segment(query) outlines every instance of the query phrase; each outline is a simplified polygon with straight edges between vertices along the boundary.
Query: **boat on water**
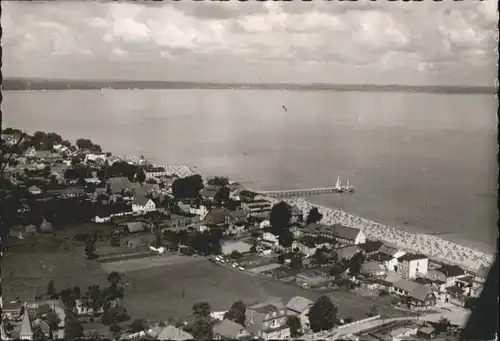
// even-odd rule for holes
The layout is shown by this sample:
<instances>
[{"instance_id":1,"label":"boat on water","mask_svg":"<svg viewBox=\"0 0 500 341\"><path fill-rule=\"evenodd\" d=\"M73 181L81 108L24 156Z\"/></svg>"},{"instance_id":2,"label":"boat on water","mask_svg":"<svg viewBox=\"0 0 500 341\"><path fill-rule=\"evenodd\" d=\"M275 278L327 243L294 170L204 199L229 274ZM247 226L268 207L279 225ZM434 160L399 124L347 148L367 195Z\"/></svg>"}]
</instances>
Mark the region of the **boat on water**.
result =
<instances>
[{"instance_id":1,"label":"boat on water","mask_svg":"<svg viewBox=\"0 0 500 341\"><path fill-rule=\"evenodd\" d=\"M336 192L341 193L350 193L354 192L354 188L353 186L349 184L349 180L348 179L345 185L342 185L342 181L341 181L340 177L338 177L334 188Z\"/></svg>"}]
</instances>

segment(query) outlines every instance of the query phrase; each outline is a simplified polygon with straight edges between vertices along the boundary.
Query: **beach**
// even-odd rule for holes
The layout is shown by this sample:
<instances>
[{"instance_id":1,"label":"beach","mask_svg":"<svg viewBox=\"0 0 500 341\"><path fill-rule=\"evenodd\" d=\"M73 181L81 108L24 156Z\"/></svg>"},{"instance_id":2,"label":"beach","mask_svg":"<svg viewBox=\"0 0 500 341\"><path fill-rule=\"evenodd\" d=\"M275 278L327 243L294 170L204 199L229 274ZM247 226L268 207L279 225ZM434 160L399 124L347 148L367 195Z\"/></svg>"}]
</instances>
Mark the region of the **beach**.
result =
<instances>
[{"instance_id":1,"label":"beach","mask_svg":"<svg viewBox=\"0 0 500 341\"><path fill-rule=\"evenodd\" d=\"M293 198L285 200L288 204L297 206L303 213L306 216L312 207L317 207L320 212L323 216L321 223L328 224L341 224L345 226L361 229L369 240L379 240L388 243L405 250L421 253L435 259L462 266L469 270L475 271L483 267L489 268L492 264L494 260L494 255L457 244L437 236L430 235L419 233L413 233L401 228L378 223L335 209L319 205L314 205L305 199L299 198ZM273 202L278 202L274 198Z\"/></svg>"}]
</instances>

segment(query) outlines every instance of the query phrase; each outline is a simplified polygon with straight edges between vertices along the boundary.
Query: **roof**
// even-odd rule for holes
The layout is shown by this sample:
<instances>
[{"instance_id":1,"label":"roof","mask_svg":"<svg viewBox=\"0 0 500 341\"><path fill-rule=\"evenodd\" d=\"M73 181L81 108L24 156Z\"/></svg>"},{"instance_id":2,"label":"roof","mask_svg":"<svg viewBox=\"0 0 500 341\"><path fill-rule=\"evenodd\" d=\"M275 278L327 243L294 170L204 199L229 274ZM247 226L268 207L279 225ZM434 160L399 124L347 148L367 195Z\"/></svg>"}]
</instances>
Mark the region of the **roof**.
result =
<instances>
[{"instance_id":1,"label":"roof","mask_svg":"<svg viewBox=\"0 0 500 341\"><path fill-rule=\"evenodd\" d=\"M375 272L379 271L384 270L384 267L377 262L373 261L369 261L371 262L366 262L362 264L361 268L361 272L369 273L371 272Z\"/></svg>"},{"instance_id":2,"label":"roof","mask_svg":"<svg viewBox=\"0 0 500 341\"><path fill-rule=\"evenodd\" d=\"M432 289L427 286L411 281L404 279L401 280L393 284L395 288L401 289L409 293L408 296L417 299L421 301L424 301L427 297L428 295L432 293Z\"/></svg>"},{"instance_id":3,"label":"roof","mask_svg":"<svg viewBox=\"0 0 500 341\"><path fill-rule=\"evenodd\" d=\"M333 230L334 235L339 238L350 240L355 240L357 236L361 233L360 229L345 226L338 224L336 224L331 226Z\"/></svg>"},{"instance_id":4,"label":"roof","mask_svg":"<svg viewBox=\"0 0 500 341\"><path fill-rule=\"evenodd\" d=\"M212 208L209 213L208 213L204 219L205 223L212 224L224 224L226 221L226 217L232 218L232 216L231 211L225 208Z\"/></svg>"},{"instance_id":5,"label":"roof","mask_svg":"<svg viewBox=\"0 0 500 341\"><path fill-rule=\"evenodd\" d=\"M412 254L408 253L410 254L406 254L398 258L398 261L401 262L407 261L407 262L419 260L428 259L428 257L424 255L420 254Z\"/></svg>"},{"instance_id":6,"label":"roof","mask_svg":"<svg viewBox=\"0 0 500 341\"><path fill-rule=\"evenodd\" d=\"M356 254L361 251L359 247L356 245L351 245L353 246L349 246L341 248L335 250L335 252L340 260L346 258L344 259L349 259L353 257Z\"/></svg>"},{"instance_id":7,"label":"roof","mask_svg":"<svg viewBox=\"0 0 500 341\"><path fill-rule=\"evenodd\" d=\"M296 296L292 298L291 298L286 307L289 310L300 313L301 314L310 306L314 305L314 302L308 299L301 296Z\"/></svg>"},{"instance_id":8,"label":"roof","mask_svg":"<svg viewBox=\"0 0 500 341\"><path fill-rule=\"evenodd\" d=\"M428 335L432 334L435 330L434 328L428 326L426 327L420 328L418 331L418 332L423 333Z\"/></svg>"},{"instance_id":9,"label":"roof","mask_svg":"<svg viewBox=\"0 0 500 341\"><path fill-rule=\"evenodd\" d=\"M378 251L379 253L391 256L393 256L399 251L398 249L387 245L383 245Z\"/></svg>"},{"instance_id":10,"label":"roof","mask_svg":"<svg viewBox=\"0 0 500 341\"><path fill-rule=\"evenodd\" d=\"M31 191L41 191L41 189L36 186L33 185L29 187L28 190Z\"/></svg>"},{"instance_id":11,"label":"roof","mask_svg":"<svg viewBox=\"0 0 500 341\"><path fill-rule=\"evenodd\" d=\"M285 308L283 305L276 302L262 302L264 303L259 303L248 307L248 309L254 310L256 312L262 314L268 314L273 312L277 312L281 309Z\"/></svg>"},{"instance_id":12,"label":"roof","mask_svg":"<svg viewBox=\"0 0 500 341\"><path fill-rule=\"evenodd\" d=\"M139 222L130 222L126 224L127 228L128 231L132 233L135 232L140 232L145 230L145 227L143 223Z\"/></svg>"},{"instance_id":13,"label":"roof","mask_svg":"<svg viewBox=\"0 0 500 341\"><path fill-rule=\"evenodd\" d=\"M134 204L137 205L144 206L148 203L150 199L142 195L139 195L134 198Z\"/></svg>"},{"instance_id":14,"label":"roof","mask_svg":"<svg viewBox=\"0 0 500 341\"><path fill-rule=\"evenodd\" d=\"M446 282L446 277L442 272L435 270L428 270L426 277L427 278L433 281L438 281L444 283Z\"/></svg>"},{"instance_id":15,"label":"roof","mask_svg":"<svg viewBox=\"0 0 500 341\"><path fill-rule=\"evenodd\" d=\"M21 337L26 336L32 336L33 334L31 323L27 309L25 309L25 311L23 315L22 323L21 324L19 336Z\"/></svg>"},{"instance_id":16,"label":"roof","mask_svg":"<svg viewBox=\"0 0 500 341\"><path fill-rule=\"evenodd\" d=\"M240 331L244 329L245 328L241 325L230 320L226 319L220 323L216 324L213 328L213 332L226 338L235 339Z\"/></svg>"},{"instance_id":17,"label":"roof","mask_svg":"<svg viewBox=\"0 0 500 341\"><path fill-rule=\"evenodd\" d=\"M217 193L217 191L212 189L205 189L207 188L200 190L200 195L203 197L207 197L214 198Z\"/></svg>"},{"instance_id":18,"label":"roof","mask_svg":"<svg viewBox=\"0 0 500 341\"><path fill-rule=\"evenodd\" d=\"M438 269L436 270L442 273L447 277L455 277L460 276L465 274L465 271L460 267L456 265L443 265Z\"/></svg>"},{"instance_id":19,"label":"roof","mask_svg":"<svg viewBox=\"0 0 500 341\"><path fill-rule=\"evenodd\" d=\"M362 249L363 251L368 253L375 252L379 251L384 245L384 243L380 241L370 241L362 244L358 244L358 247Z\"/></svg>"},{"instance_id":20,"label":"roof","mask_svg":"<svg viewBox=\"0 0 500 341\"><path fill-rule=\"evenodd\" d=\"M177 327L170 325L166 327L165 327L160 333L157 338L159 340L183 340L194 339L194 337L190 334L186 332L179 328L175 328Z\"/></svg>"}]
</instances>

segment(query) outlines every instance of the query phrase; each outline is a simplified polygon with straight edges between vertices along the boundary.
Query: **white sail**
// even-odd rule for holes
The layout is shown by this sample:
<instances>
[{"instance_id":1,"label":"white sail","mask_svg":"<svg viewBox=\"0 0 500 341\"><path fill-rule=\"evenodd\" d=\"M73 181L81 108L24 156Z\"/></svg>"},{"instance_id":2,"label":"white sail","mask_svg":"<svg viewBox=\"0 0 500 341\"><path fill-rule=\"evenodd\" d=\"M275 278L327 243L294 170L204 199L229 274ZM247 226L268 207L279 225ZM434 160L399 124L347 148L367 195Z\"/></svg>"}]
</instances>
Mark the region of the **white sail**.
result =
<instances>
[{"instance_id":1,"label":"white sail","mask_svg":"<svg viewBox=\"0 0 500 341\"><path fill-rule=\"evenodd\" d=\"M337 179L337 181L335 187L336 189L340 189L341 187L341 181L339 176Z\"/></svg>"}]
</instances>

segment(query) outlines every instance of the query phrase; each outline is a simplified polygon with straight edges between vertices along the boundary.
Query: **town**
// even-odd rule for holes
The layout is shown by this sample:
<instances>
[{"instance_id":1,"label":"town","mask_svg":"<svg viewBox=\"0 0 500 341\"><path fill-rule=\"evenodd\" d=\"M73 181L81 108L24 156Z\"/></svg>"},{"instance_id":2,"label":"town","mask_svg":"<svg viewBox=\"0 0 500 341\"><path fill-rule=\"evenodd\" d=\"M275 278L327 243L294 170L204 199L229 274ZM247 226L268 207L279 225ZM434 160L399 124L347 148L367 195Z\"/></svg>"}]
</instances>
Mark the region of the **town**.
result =
<instances>
[{"instance_id":1,"label":"town","mask_svg":"<svg viewBox=\"0 0 500 341\"><path fill-rule=\"evenodd\" d=\"M430 340L456 340L484 284L488 269L473 271L377 240L370 240L362 230L340 224L324 224L322 213L316 208L305 211L288 200L280 201L260 194L224 176L204 177L185 165L156 165L141 157L117 157L86 139L78 139L75 145L55 133L36 132L31 137L17 129L7 128L2 133L2 140L9 153L2 176L2 228L9 226L8 234L3 238L2 283L2 339L85 338L182 340L235 339L271 339Z\"/></svg>"}]
</instances>

